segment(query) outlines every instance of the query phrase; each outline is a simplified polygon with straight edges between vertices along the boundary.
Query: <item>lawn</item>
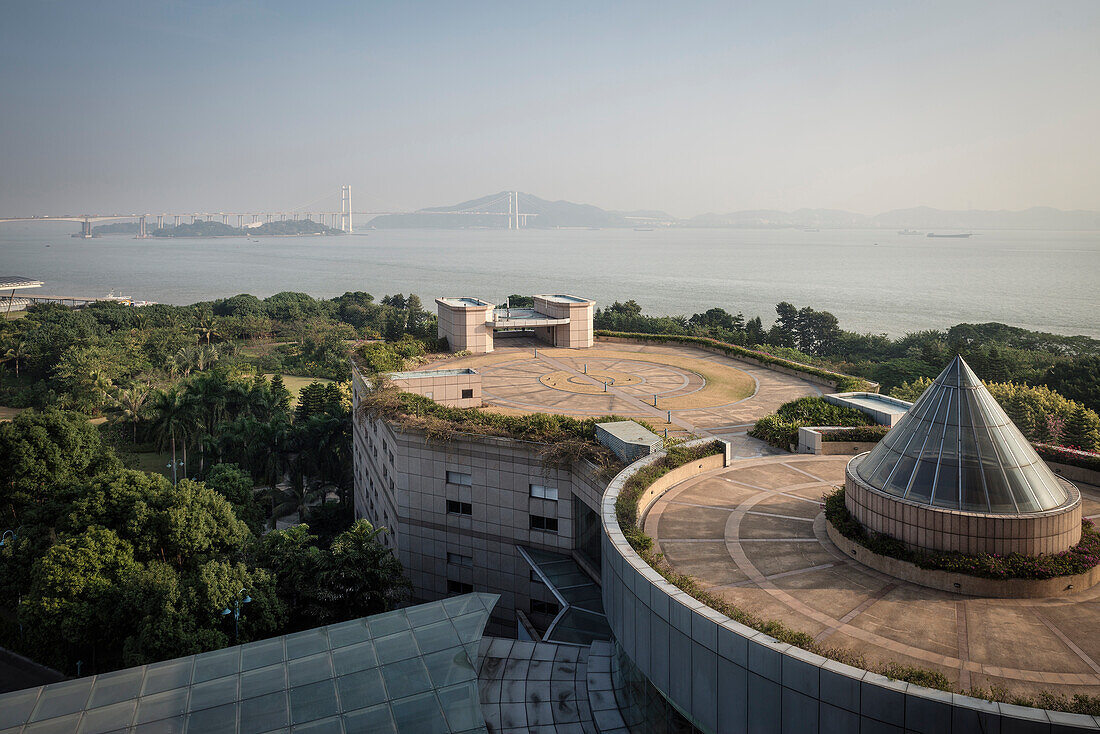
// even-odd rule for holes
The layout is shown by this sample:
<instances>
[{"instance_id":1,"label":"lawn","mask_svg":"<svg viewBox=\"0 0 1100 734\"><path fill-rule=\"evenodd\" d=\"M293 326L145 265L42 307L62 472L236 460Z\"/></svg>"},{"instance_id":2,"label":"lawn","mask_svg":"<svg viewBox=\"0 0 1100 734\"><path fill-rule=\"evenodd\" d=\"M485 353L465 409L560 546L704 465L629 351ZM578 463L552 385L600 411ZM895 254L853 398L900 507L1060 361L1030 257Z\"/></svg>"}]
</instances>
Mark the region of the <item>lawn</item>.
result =
<instances>
[{"instance_id":1,"label":"lawn","mask_svg":"<svg viewBox=\"0 0 1100 734\"><path fill-rule=\"evenodd\" d=\"M333 382L333 380L323 378L319 378L289 375L283 374L282 378L285 386L291 395L292 401L292 408L297 405L298 397L302 388L314 382L325 384ZM265 373L264 377L270 381L274 375Z\"/></svg>"}]
</instances>

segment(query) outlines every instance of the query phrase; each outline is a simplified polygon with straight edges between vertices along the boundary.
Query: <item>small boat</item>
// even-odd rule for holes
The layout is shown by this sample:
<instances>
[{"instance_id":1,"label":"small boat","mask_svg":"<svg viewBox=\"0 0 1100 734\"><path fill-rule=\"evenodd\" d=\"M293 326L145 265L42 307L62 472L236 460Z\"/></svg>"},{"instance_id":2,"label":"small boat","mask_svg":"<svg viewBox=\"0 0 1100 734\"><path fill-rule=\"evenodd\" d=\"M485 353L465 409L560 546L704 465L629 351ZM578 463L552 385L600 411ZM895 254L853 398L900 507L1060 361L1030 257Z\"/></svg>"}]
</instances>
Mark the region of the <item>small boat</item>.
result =
<instances>
[{"instance_id":1,"label":"small boat","mask_svg":"<svg viewBox=\"0 0 1100 734\"><path fill-rule=\"evenodd\" d=\"M940 234L929 232L925 237L934 238L968 238L973 235L970 233L962 233Z\"/></svg>"},{"instance_id":2,"label":"small boat","mask_svg":"<svg viewBox=\"0 0 1100 734\"><path fill-rule=\"evenodd\" d=\"M898 231L898 235L914 236L918 236L922 234L921 232L914 230L908 229L905 229Z\"/></svg>"}]
</instances>

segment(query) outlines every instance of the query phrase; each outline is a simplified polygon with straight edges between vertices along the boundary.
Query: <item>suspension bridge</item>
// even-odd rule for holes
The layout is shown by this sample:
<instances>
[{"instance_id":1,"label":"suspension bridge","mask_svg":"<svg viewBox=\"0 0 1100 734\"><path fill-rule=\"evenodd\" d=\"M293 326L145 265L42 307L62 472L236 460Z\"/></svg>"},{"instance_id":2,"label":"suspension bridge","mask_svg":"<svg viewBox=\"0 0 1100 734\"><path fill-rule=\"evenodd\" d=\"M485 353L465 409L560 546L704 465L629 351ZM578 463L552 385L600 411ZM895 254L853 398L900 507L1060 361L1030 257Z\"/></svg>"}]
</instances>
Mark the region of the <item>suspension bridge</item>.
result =
<instances>
[{"instance_id":1,"label":"suspension bridge","mask_svg":"<svg viewBox=\"0 0 1100 734\"><path fill-rule=\"evenodd\" d=\"M94 225L105 222L133 221L138 224L137 238L151 237L154 230L201 221L216 221L242 229L247 229L275 221L307 220L348 233L354 232L354 221L368 221L378 216L399 214L507 217L507 229L520 229L527 226L531 218L538 216L538 200L516 191L503 192L487 201L481 200L465 208L432 208L413 211L352 211L351 185L342 185L339 193L340 209L334 210L335 197L328 195L308 204L283 210L265 211L169 212L70 214L0 217L0 224L11 222L72 222L81 224L81 237L90 238L94 236ZM521 197L525 198L525 211L521 211Z\"/></svg>"}]
</instances>

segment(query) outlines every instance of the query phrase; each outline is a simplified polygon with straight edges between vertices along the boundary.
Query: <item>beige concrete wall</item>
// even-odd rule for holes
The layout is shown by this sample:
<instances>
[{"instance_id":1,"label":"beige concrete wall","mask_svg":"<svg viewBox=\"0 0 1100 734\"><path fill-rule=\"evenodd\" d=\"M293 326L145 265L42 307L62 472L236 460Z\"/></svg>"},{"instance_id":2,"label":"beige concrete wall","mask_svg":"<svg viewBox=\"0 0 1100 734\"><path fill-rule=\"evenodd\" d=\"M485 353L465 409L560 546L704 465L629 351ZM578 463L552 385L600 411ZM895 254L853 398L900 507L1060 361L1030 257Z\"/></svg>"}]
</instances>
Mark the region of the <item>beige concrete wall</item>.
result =
<instances>
[{"instance_id":1,"label":"beige concrete wall","mask_svg":"<svg viewBox=\"0 0 1100 734\"><path fill-rule=\"evenodd\" d=\"M473 353L488 353L494 350L492 321L494 308L490 306L452 306L437 298L437 335L441 338L446 338L451 351L469 351Z\"/></svg>"},{"instance_id":2,"label":"beige concrete wall","mask_svg":"<svg viewBox=\"0 0 1100 734\"><path fill-rule=\"evenodd\" d=\"M482 403L482 376L476 372L472 374L454 375L445 375L404 379L392 379L393 384L403 391L423 395L447 406L464 408L471 407L480 407ZM463 398L463 392L468 390L472 392L472 397Z\"/></svg>"},{"instance_id":3,"label":"beige concrete wall","mask_svg":"<svg viewBox=\"0 0 1100 734\"><path fill-rule=\"evenodd\" d=\"M422 433L401 430L383 421L356 419L353 424L355 515L394 529L390 542L412 583L414 600L425 601L449 597L448 580L472 585L475 590L501 594L489 627L492 634L514 636L517 622L515 610L528 611L532 598L552 602L555 598L545 586L530 579L530 567L518 553L516 544L567 554L574 550L574 495L589 508L597 508L604 486L589 465L566 468L548 468L542 461L540 444L492 437L460 435L446 442L428 441ZM558 533L530 529L531 514L558 519ZM530 497L531 483L557 487L558 501ZM472 515L448 514L447 500L470 503ZM447 482L447 471L470 475L470 485ZM470 559L468 564L448 562L448 553Z\"/></svg>"},{"instance_id":4,"label":"beige concrete wall","mask_svg":"<svg viewBox=\"0 0 1100 734\"><path fill-rule=\"evenodd\" d=\"M848 510L860 523L873 532L885 534L915 548L973 554L979 553L1006 554L1014 552L1031 555L1060 553L1078 543L1081 536L1081 514L1080 493L1072 487L1075 500L1070 506L1043 513L1023 515L995 515L940 509L904 501L874 490L857 477L849 464L845 484L845 500Z\"/></svg>"},{"instance_id":5,"label":"beige concrete wall","mask_svg":"<svg viewBox=\"0 0 1100 734\"><path fill-rule=\"evenodd\" d=\"M571 323L547 328L544 330L536 329L536 336L558 347L565 348L590 348L594 343L593 330L594 302L578 303L565 303L534 296L534 310L555 318L569 318Z\"/></svg>"}]
</instances>

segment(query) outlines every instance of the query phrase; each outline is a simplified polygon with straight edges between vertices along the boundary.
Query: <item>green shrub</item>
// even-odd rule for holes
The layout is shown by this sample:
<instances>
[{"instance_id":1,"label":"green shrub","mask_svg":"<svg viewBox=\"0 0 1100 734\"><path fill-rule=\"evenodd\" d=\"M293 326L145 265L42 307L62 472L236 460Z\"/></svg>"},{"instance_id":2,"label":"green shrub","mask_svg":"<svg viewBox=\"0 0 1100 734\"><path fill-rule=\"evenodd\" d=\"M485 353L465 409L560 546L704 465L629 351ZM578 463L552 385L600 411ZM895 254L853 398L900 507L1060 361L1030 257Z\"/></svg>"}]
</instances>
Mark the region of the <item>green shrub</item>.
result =
<instances>
[{"instance_id":1,"label":"green shrub","mask_svg":"<svg viewBox=\"0 0 1100 734\"><path fill-rule=\"evenodd\" d=\"M792 445L798 443L798 429L802 426L874 426L873 420L863 412L849 407L833 405L820 397L804 397L784 404L774 413L759 419L748 434L778 448L786 450ZM839 438L834 440L857 440Z\"/></svg>"},{"instance_id":2,"label":"green shrub","mask_svg":"<svg viewBox=\"0 0 1100 734\"><path fill-rule=\"evenodd\" d=\"M879 442L888 432L890 427L879 425L863 426L840 428L833 430L821 430L822 442Z\"/></svg>"},{"instance_id":3,"label":"green shrub","mask_svg":"<svg viewBox=\"0 0 1100 734\"><path fill-rule=\"evenodd\" d=\"M1100 471L1100 454L1063 447L1037 443L1032 445L1040 457L1046 460L1095 471Z\"/></svg>"}]
</instances>

